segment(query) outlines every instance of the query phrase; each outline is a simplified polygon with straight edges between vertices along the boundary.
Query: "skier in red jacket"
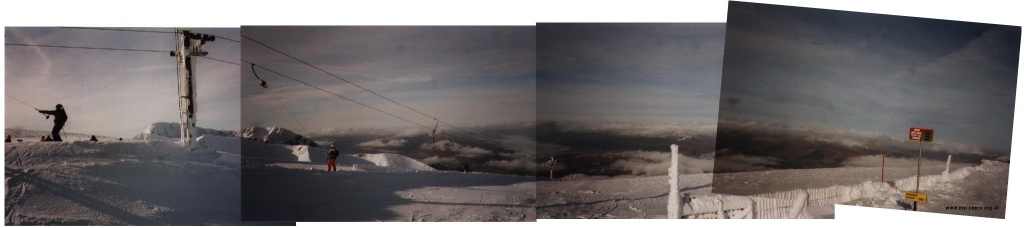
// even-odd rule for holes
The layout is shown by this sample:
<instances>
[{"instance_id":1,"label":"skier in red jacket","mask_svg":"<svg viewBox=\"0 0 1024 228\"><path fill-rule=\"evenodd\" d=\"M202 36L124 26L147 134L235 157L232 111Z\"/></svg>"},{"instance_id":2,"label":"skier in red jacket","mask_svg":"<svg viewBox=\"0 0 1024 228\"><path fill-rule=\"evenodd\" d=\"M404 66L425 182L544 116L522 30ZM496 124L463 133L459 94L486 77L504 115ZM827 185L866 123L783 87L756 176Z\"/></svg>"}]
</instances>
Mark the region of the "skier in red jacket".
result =
<instances>
[{"instance_id":1,"label":"skier in red jacket","mask_svg":"<svg viewBox=\"0 0 1024 228\"><path fill-rule=\"evenodd\" d=\"M331 148L328 154L328 164L327 171L337 171L336 164L335 165L336 159L339 155L339 151L336 150L332 144Z\"/></svg>"}]
</instances>

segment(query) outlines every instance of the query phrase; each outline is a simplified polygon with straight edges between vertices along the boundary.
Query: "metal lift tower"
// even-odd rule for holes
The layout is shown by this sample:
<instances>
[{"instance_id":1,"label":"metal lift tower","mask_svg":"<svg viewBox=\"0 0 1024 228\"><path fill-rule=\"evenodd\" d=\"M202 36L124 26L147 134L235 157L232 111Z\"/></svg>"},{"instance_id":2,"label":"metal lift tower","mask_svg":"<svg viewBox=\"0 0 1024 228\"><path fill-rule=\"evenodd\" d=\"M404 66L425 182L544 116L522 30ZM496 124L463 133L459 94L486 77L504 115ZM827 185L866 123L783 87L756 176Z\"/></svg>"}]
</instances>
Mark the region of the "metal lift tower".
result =
<instances>
[{"instance_id":1,"label":"metal lift tower","mask_svg":"<svg viewBox=\"0 0 1024 228\"><path fill-rule=\"evenodd\" d=\"M176 30L175 34L176 44L175 51L171 51L170 55L176 58L177 66L178 88L178 104L180 115L181 144L186 145L190 145L194 142L194 138L197 134L196 129L196 89L195 83L196 71L196 61L198 57L206 56L208 52L203 51L202 47L207 41L211 42L215 40L215 36L208 35L204 34L194 33L188 30Z\"/></svg>"}]
</instances>

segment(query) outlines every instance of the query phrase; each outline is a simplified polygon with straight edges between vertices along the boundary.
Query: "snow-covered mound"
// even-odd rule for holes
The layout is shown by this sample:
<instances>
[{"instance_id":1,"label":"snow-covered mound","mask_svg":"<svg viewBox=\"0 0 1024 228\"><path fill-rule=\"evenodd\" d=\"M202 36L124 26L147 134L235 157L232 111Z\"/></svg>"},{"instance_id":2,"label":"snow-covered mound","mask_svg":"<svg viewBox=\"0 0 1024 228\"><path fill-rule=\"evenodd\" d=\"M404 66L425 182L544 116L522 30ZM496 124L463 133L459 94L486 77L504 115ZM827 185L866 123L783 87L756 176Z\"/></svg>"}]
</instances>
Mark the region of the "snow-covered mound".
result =
<instances>
[{"instance_id":1,"label":"snow-covered mound","mask_svg":"<svg viewBox=\"0 0 1024 228\"><path fill-rule=\"evenodd\" d=\"M202 149L191 150L173 142L157 141L93 142L77 141L73 142L26 142L5 144L6 225L242 225L240 215L240 174L239 156Z\"/></svg>"},{"instance_id":2,"label":"snow-covered mound","mask_svg":"<svg viewBox=\"0 0 1024 228\"><path fill-rule=\"evenodd\" d=\"M151 124L144 132L143 132L131 138L135 140L176 140L180 139L181 129L179 123L161 122ZM227 136L232 137L237 135L235 131L227 130L211 129L198 127L196 128L198 136L209 135Z\"/></svg>"},{"instance_id":3,"label":"snow-covered mound","mask_svg":"<svg viewBox=\"0 0 1024 228\"><path fill-rule=\"evenodd\" d=\"M302 145L317 147L318 146L314 141L310 139L286 129L277 127L266 128L256 127L249 127L241 131L239 135L243 138L271 144Z\"/></svg>"},{"instance_id":4,"label":"snow-covered mound","mask_svg":"<svg viewBox=\"0 0 1024 228\"><path fill-rule=\"evenodd\" d=\"M404 156L396 154L384 153L379 154L361 154L355 156L371 162L372 162L378 166L385 167L389 167L397 169L415 170L424 171L429 171L434 169L427 165L421 162L411 158Z\"/></svg>"},{"instance_id":5,"label":"snow-covered mound","mask_svg":"<svg viewBox=\"0 0 1024 228\"><path fill-rule=\"evenodd\" d=\"M203 135L196 139L200 147L210 150L215 151L223 152L236 155L240 155L240 139L235 137L227 137L212 135Z\"/></svg>"},{"instance_id":6,"label":"snow-covered mound","mask_svg":"<svg viewBox=\"0 0 1024 228\"><path fill-rule=\"evenodd\" d=\"M322 165L327 159L328 149L303 145L293 145L271 144L264 143L248 140L241 140L242 156L247 159L261 161L268 163L313 163L317 165ZM357 166L365 168L396 170L419 171L433 171L434 169L423 163L414 159L402 155L386 153L379 154L341 154L336 160L336 164L341 167L348 167Z\"/></svg>"}]
</instances>

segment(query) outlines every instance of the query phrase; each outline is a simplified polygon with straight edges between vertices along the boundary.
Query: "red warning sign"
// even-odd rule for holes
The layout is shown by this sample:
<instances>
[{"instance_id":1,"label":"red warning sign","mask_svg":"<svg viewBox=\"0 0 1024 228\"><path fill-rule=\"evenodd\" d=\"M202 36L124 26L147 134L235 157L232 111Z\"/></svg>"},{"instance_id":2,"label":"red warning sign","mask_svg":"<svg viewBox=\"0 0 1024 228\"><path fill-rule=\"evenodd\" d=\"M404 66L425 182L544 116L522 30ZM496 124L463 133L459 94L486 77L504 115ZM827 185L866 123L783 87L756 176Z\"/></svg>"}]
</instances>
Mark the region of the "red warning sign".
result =
<instances>
[{"instance_id":1,"label":"red warning sign","mask_svg":"<svg viewBox=\"0 0 1024 228\"><path fill-rule=\"evenodd\" d=\"M910 128L909 137L910 140L921 141L929 142L933 142L934 134L934 130L930 129L918 128Z\"/></svg>"}]
</instances>

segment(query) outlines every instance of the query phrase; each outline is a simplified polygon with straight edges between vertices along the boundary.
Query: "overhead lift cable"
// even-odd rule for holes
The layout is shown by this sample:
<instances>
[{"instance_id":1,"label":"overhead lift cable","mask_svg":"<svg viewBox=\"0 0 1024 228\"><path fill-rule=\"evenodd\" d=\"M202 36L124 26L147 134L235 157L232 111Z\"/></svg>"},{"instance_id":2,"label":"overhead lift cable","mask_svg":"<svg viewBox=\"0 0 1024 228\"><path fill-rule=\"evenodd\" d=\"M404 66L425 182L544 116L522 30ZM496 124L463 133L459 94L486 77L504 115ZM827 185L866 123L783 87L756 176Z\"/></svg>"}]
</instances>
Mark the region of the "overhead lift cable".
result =
<instances>
[{"instance_id":1,"label":"overhead lift cable","mask_svg":"<svg viewBox=\"0 0 1024 228\"><path fill-rule=\"evenodd\" d=\"M251 64L251 69L255 77L260 80L260 84L263 88L267 89L282 106L288 113L303 129L303 130L308 131L308 130L298 119L290 110L287 106L276 94L273 90L274 89L269 88L264 80L260 79L255 70L255 64Z\"/></svg>"},{"instance_id":2,"label":"overhead lift cable","mask_svg":"<svg viewBox=\"0 0 1024 228\"><path fill-rule=\"evenodd\" d=\"M323 88L303 81L279 72L273 70L258 64L253 63L244 59L240 60L244 63L252 64L252 66L261 68L262 69L275 74L294 81L321 91L343 99L360 105L409 123L423 128L427 130L432 130L431 126L424 125L399 116L391 113L369 105L352 99L336 93L327 90ZM452 135L447 135L450 137Z\"/></svg>"},{"instance_id":3,"label":"overhead lift cable","mask_svg":"<svg viewBox=\"0 0 1024 228\"><path fill-rule=\"evenodd\" d=\"M112 31L129 32L152 33L177 33L172 31L162 31L144 30L134 29L112 28L89 27L58 27L61 28L77 29L90 30L99 30ZM222 37L224 36L211 35L219 39L240 43L240 41L238 40Z\"/></svg>"},{"instance_id":4,"label":"overhead lift cable","mask_svg":"<svg viewBox=\"0 0 1024 228\"><path fill-rule=\"evenodd\" d=\"M38 47L61 48L83 49L102 50L128 51L143 52L154 52L167 53L171 51L163 50L156 50L138 49L118 48L96 47L71 46L55 45L28 44L11 43L5 43L6 46L19 46Z\"/></svg>"},{"instance_id":5,"label":"overhead lift cable","mask_svg":"<svg viewBox=\"0 0 1024 228\"><path fill-rule=\"evenodd\" d=\"M369 89L322 69L302 60L254 39L243 34L242 37L276 52L292 59L329 75L359 88L393 103L431 119L435 120L440 123L442 123L449 127L457 129L472 135L479 135L465 129L443 121L436 117L432 116L410 107Z\"/></svg>"}]
</instances>

